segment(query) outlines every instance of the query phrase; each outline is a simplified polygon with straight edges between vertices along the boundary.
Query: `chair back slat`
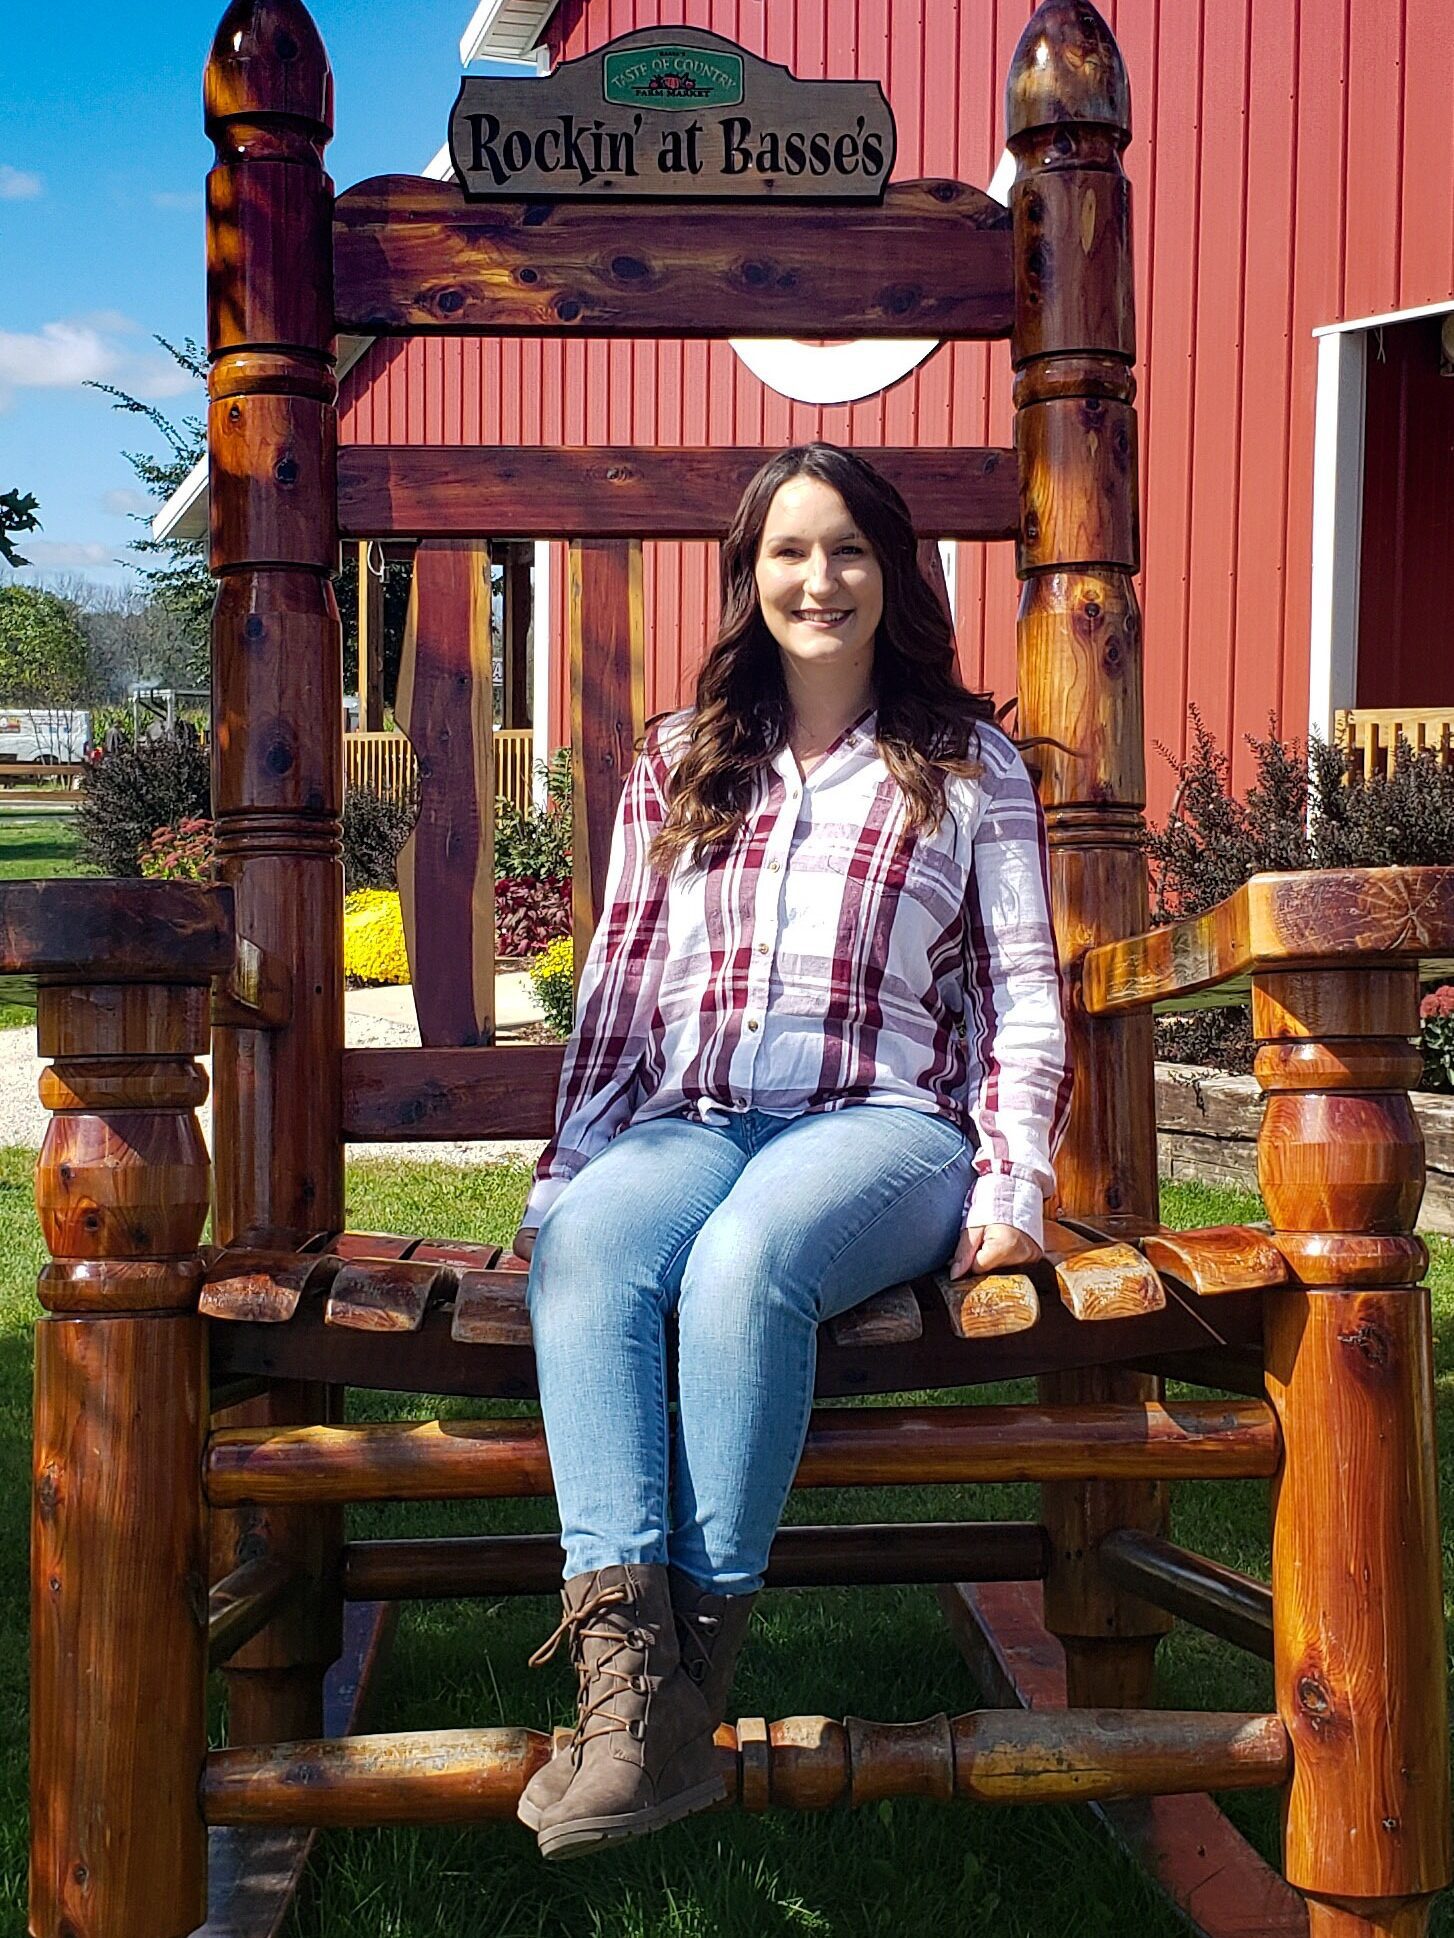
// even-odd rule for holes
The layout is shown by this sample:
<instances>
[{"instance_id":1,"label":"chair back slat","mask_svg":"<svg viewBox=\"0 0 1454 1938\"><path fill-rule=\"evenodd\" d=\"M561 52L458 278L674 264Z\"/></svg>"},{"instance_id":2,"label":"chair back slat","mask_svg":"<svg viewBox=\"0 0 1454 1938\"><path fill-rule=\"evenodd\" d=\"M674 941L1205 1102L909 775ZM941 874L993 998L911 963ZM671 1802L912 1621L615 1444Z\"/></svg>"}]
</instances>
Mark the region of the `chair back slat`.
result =
<instances>
[{"instance_id":1,"label":"chair back slat","mask_svg":"<svg viewBox=\"0 0 1454 1938\"><path fill-rule=\"evenodd\" d=\"M577 977L602 907L614 817L622 786L645 727L642 549L640 540L582 540L571 543L569 563L569 625L573 798L573 928Z\"/></svg>"},{"instance_id":2,"label":"chair back slat","mask_svg":"<svg viewBox=\"0 0 1454 1938\"><path fill-rule=\"evenodd\" d=\"M419 810L415 826L399 856L397 874L420 1038L425 1046L480 1045L494 1041L494 778L490 564L487 544L477 541L423 541L417 551L395 712L400 726L413 745L419 763Z\"/></svg>"}]
</instances>

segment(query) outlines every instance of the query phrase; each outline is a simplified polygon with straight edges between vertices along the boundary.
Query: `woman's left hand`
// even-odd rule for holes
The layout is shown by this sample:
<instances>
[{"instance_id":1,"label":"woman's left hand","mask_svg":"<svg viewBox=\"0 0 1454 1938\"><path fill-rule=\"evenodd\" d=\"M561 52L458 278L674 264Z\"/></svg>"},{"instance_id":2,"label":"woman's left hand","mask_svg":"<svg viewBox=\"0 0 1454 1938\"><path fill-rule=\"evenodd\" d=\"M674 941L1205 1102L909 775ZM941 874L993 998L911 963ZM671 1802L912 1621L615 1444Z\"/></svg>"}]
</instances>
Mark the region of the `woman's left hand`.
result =
<instances>
[{"instance_id":1,"label":"woman's left hand","mask_svg":"<svg viewBox=\"0 0 1454 1938\"><path fill-rule=\"evenodd\" d=\"M1033 1262L1041 1256L1041 1247L1030 1237L1011 1225L991 1223L982 1227L966 1226L962 1231L949 1271L951 1279L976 1276Z\"/></svg>"}]
</instances>

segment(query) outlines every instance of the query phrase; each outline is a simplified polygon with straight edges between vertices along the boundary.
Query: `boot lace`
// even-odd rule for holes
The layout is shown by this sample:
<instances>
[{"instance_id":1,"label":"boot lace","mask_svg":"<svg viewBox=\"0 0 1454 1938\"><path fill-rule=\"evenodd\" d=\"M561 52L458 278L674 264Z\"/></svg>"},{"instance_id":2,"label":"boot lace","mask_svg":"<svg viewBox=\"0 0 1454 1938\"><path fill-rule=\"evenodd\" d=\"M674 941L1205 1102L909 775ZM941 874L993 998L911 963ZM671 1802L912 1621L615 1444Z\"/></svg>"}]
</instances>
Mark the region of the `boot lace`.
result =
<instances>
[{"instance_id":1,"label":"boot lace","mask_svg":"<svg viewBox=\"0 0 1454 1938\"><path fill-rule=\"evenodd\" d=\"M553 1633L529 1658L529 1667L542 1666L553 1657L562 1640L566 1640L570 1660L576 1669L578 1686L578 1714L570 1745L571 1754L578 1759L582 1745L593 1738L623 1731L639 1740L644 1731L640 1721L602 1712L623 1687L645 1690L645 1681L636 1674L616 1667L611 1658L624 1649L643 1649L649 1638L645 1631L635 1626L623 1632L611 1625L590 1626L602 1611L634 1601L630 1589L620 1583L593 1591L578 1608L567 1611ZM585 1661L585 1642L596 1641L612 1645L588 1670ZM607 1687L592 1701L586 1702L588 1686L595 1677L607 1678ZM588 1732L586 1725L597 1720L603 1727Z\"/></svg>"}]
</instances>

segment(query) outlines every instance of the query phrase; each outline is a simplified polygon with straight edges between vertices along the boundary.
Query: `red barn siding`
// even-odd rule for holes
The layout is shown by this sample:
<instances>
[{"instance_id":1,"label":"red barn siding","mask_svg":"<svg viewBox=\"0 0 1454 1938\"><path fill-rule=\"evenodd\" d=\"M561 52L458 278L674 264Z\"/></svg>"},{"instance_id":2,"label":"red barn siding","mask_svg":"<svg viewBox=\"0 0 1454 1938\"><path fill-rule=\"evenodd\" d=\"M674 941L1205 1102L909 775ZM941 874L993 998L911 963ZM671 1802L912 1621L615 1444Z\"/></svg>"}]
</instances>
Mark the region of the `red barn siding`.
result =
<instances>
[{"instance_id":1,"label":"red barn siding","mask_svg":"<svg viewBox=\"0 0 1454 1938\"><path fill-rule=\"evenodd\" d=\"M1451 299L1454 286L1454 26L1445 0L1102 0L1132 74L1134 137L1127 164L1136 190L1148 738L1181 749L1192 702L1246 768L1242 734L1264 730L1270 713L1290 732L1306 725L1316 325ZM344 439L532 442L765 443L821 436L855 444L1004 442L1010 437L1009 377L1004 346L952 345L883 396L837 410L797 406L764 389L724 344L378 344L344 383ZM571 59L634 27L689 23L714 29L806 76L872 75L883 80L899 121L898 172L989 181L1003 149L1003 79L1031 0L562 0L552 27L552 53ZM686 696L715 608L714 564L704 547L648 548L648 705L660 708ZM1009 547L960 548L960 652L967 680L1013 691L1015 585ZM1151 757L1153 811L1169 799L1169 769ZM567 719L563 665L551 716L557 734ZM558 626L564 574L554 575Z\"/></svg>"}]
</instances>

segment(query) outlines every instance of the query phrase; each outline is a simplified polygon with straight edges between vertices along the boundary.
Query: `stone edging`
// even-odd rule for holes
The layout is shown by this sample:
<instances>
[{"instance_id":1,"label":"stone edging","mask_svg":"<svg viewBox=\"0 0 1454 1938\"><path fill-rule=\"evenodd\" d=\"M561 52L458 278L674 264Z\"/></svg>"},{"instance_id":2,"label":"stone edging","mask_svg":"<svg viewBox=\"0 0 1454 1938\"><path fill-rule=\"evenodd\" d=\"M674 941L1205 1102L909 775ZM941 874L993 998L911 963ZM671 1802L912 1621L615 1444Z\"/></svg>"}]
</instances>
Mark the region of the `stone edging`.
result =
<instances>
[{"instance_id":1,"label":"stone edging","mask_svg":"<svg viewBox=\"0 0 1454 1938\"><path fill-rule=\"evenodd\" d=\"M1200 1066L1157 1062L1155 1070L1159 1171L1163 1178L1257 1189L1256 1140L1262 1114L1262 1096L1254 1079ZM1427 1175L1419 1229L1454 1236L1454 1098L1415 1092L1412 1101L1425 1138Z\"/></svg>"}]
</instances>

